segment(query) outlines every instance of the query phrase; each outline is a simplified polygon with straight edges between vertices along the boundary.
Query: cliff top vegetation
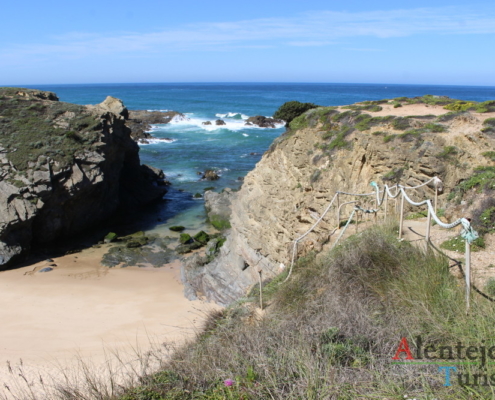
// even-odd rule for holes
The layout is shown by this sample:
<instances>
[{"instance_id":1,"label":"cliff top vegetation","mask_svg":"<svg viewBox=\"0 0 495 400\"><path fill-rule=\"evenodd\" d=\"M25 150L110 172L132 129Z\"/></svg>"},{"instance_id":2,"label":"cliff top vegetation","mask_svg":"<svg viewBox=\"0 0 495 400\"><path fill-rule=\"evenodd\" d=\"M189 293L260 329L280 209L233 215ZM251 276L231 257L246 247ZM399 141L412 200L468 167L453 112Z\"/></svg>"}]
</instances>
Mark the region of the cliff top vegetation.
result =
<instances>
[{"instance_id":1,"label":"cliff top vegetation","mask_svg":"<svg viewBox=\"0 0 495 400\"><path fill-rule=\"evenodd\" d=\"M63 166L72 162L75 154L99 140L101 129L101 123L99 119L88 112L84 106L61 102L53 93L34 90L13 88L0 88L0 146L8 159L18 171L26 171L29 162L36 162L40 156L49 156Z\"/></svg>"}]
</instances>

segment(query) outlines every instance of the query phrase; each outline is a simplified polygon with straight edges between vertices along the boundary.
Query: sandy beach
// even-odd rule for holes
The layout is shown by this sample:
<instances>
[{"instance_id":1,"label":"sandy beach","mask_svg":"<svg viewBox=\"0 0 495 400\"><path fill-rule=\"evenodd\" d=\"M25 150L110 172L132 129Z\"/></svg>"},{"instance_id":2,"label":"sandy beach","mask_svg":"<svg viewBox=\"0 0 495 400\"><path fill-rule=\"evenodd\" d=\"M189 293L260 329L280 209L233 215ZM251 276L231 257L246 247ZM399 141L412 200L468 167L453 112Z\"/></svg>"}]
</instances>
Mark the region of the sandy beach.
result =
<instances>
[{"instance_id":1,"label":"sandy beach","mask_svg":"<svg viewBox=\"0 0 495 400\"><path fill-rule=\"evenodd\" d=\"M106 248L91 248L75 254L68 255L17 269L0 272L0 347L0 383L11 382L13 374L9 373L8 362L12 366L22 365L23 372L36 376L40 374L58 375L61 366L71 368L81 360L97 365L105 362L108 353L117 352L125 358L134 358L136 349L145 352L153 343L159 346L162 342L183 341L199 329L207 312L216 306L199 301L189 301L183 295L183 287L180 281L180 264L175 262L162 268L110 268L100 266L100 259ZM56 264L51 272L40 272L41 268Z\"/></svg>"}]
</instances>

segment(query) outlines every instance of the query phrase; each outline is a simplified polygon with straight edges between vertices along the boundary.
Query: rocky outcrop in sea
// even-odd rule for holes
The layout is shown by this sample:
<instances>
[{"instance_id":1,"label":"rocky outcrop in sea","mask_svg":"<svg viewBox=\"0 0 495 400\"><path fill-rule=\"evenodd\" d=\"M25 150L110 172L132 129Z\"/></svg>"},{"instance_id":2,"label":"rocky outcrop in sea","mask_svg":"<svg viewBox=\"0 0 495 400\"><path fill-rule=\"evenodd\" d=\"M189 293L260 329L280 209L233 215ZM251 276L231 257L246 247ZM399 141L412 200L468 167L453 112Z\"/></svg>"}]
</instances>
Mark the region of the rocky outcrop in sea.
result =
<instances>
[{"instance_id":1,"label":"rocky outcrop in sea","mask_svg":"<svg viewBox=\"0 0 495 400\"><path fill-rule=\"evenodd\" d=\"M33 245L51 243L60 238L66 238L91 228L112 216L119 209L131 210L163 197L167 190L167 184L163 172L152 167L140 164L138 146L131 136L131 131L125 123L129 113L120 100L110 97L100 104L93 106L83 106L60 102L54 93L35 90L14 88L1 88L0 96L0 269L11 265L27 254Z\"/></svg>"},{"instance_id":2,"label":"rocky outcrop in sea","mask_svg":"<svg viewBox=\"0 0 495 400\"><path fill-rule=\"evenodd\" d=\"M184 114L174 111L167 111L163 112L159 111L134 110L130 110L126 119L126 124L131 130L131 137L138 142L145 144L149 142L149 139L156 139L149 132L153 124L168 124L174 117L185 118Z\"/></svg>"}]
</instances>

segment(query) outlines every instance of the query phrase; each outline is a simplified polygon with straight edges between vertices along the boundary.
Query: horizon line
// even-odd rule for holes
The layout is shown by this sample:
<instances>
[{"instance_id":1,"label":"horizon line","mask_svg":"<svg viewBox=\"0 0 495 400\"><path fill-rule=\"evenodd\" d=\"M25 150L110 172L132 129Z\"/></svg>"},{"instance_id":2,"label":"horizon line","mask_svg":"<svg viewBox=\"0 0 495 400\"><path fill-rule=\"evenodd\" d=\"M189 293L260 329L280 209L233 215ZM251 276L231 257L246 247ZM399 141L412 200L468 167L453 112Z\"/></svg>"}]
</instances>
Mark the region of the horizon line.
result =
<instances>
[{"instance_id":1,"label":"horizon line","mask_svg":"<svg viewBox=\"0 0 495 400\"><path fill-rule=\"evenodd\" d=\"M373 83L349 82L308 82L256 81L178 81L176 82L116 82L84 83L47 83L25 84L0 84L0 87L16 87L29 89L29 86L104 86L127 85L182 85L188 84L211 85L254 84L289 85L363 85L416 86L451 86L468 87L491 88L495 88L495 85L456 84L444 84L422 83L385 83L381 82Z\"/></svg>"}]
</instances>

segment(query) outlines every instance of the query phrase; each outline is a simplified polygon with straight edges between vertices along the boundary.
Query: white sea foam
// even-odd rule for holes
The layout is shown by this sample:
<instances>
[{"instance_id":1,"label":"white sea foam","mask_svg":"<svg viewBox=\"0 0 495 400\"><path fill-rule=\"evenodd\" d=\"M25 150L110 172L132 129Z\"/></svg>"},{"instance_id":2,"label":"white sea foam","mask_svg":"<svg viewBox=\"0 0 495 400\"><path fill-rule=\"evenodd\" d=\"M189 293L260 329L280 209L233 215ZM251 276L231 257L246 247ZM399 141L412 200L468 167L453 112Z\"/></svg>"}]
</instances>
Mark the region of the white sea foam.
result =
<instances>
[{"instance_id":1,"label":"white sea foam","mask_svg":"<svg viewBox=\"0 0 495 400\"><path fill-rule=\"evenodd\" d=\"M139 145L145 145L163 143L173 143L177 141L177 139L167 138L149 138L145 139L140 139L138 142Z\"/></svg>"},{"instance_id":2,"label":"white sea foam","mask_svg":"<svg viewBox=\"0 0 495 400\"><path fill-rule=\"evenodd\" d=\"M226 114L217 113L215 117L224 120L225 125L216 125L216 119L200 117L195 116L194 113L187 113L183 115L178 115L173 118L167 126L170 128L176 127L180 127L180 129L188 129L192 128L195 129L199 128L205 131L213 133L219 133L223 130L237 131L251 129L267 129L254 125L245 125L245 121L249 116L239 113L230 112ZM152 129L162 129L165 127L163 126L152 126ZM285 123L276 124L276 128L282 128ZM241 118L234 118L237 116L241 116Z\"/></svg>"},{"instance_id":3,"label":"white sea foam","mask_svg":"<svg viewBox=\"0 0 495 400\"><path fill-rule=\"evenodd\" d=\"M223 118L236 119L238 120L243 119L241 120L246 120L250 117L246 115L241 113L233 112L229 112L225 114L219 113L215 114L216 117Z\"/></svg>"},{"instance_id":4,"label":"white sea foam","mask_svg":"<svg viewBox=\"0 0 495 400\"><path fill-rule=\"evenodd\" d=\"M249 137L249 135L245 133L242 133L243 136L248 137Z\"/></svg>"},{"instance_id":5,"label":"white sea foam","mask_svg":"<svg viewBox=\"0 0 495 400\"><path fill-rule=\"evenodd\" d=\"M163 109L149 109L145 111L152 112L156 112L154 111L163 112L168 112L173 110Z\"/></svg>"},{"instance_id":6,"label":"white sea foam","mask_svg":"<svg viewBox=\"0 0 495 400\"><path fill-rule=\"evenodd\" d=\"M177 114L171 119L170 123L177 123L185 121L189 121L191 119L185 115Z\"/></svg>"}]
</instances>

